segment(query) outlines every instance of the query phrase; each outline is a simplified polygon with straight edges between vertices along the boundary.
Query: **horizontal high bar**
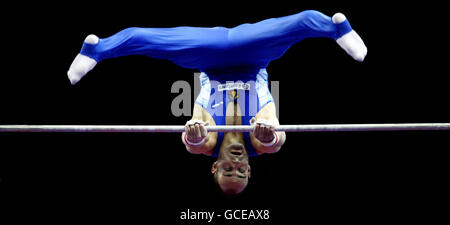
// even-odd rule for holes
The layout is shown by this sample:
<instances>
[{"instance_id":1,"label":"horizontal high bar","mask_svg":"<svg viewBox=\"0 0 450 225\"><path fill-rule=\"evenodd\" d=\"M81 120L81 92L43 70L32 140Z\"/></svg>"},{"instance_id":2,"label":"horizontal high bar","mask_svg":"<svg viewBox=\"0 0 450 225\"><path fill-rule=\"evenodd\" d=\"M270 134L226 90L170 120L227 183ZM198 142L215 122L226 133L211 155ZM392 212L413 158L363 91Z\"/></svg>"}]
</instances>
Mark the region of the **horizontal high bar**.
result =
<instances>
[{"instance_id":1,"label":"horizontal high bar","mask_svg":"<svg viewBox=\"0 0 450 225\"><path fill-rule=\"evenodd\" d=\"M77 132L94 132L101 133L105 132L120 133L161 133L171 133L184 132L186 128L182 125L0 125L0 132ZM450 123L386 123L384 124L333 124L311 125L283 125L275 126L275 131L296 132L325 132L360 131L397 131L420 130L450 130ZM211 132L253 132L253 126L249 125L225 125L223 126L207 126L207 130Z\"/></svg>"}]
</instances>

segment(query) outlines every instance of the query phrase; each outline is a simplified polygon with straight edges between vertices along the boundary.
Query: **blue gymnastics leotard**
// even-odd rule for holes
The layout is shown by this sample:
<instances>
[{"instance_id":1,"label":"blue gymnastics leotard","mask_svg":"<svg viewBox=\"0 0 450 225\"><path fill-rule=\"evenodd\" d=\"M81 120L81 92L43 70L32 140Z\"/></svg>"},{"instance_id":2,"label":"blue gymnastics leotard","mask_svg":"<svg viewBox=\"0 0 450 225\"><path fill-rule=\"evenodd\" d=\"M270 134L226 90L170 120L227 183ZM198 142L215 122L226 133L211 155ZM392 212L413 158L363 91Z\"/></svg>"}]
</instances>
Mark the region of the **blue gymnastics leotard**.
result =
<instances>
[{"instance_id":1,"label":"blue gymnastics leotard","mask_svg":"<svg viewBox=\"0 0 450 225\"><path fill-rule=\"evenodd\" d=\"M107 38L100 39L96 45L84 43L80 53L92 58L98 62L104 59L130 55L144 55L159 59L167 59L182 67L192 69L199 69L202 73L200 77L202 88L196 102L206 109L213 117L217 125L224 125L226 104L235 98L229 96L231 92L237 95L241 110L245 111L242 116L242 124L248 124L250 118L256 114L262 107L273 100L268 89L267 74L265 69L271 61L280 58L290 46L306 38L320 37L331 38L335 40L352 30L347 20L338 24L334 24L331 18L317 11L309 10L292 15L278 18L273 18L250 24L243 24L232 28L218 27L210 28L190 27L160 28L127 28ZM248 133L244 133L250 157L257 154L251 145ZM225 85L227 81L235 82L241 80L242 84ZM217 149L221 143L221 139L216 144ZM217 155L218 150L216 149L213 155Z\"/></svg>"},{"instance_id":2,"label":"blue gymnastics leotard","mask_svg":"<svg viewBox=\"0 0 450 225\"><path fill-rule=\"evenodd\" d=\"M236 102L240 110L240 114L242 125L250 125L249 120L253 117L268 103L273 102L273 98L269 90L268 83L268 75L266 69L261 69L255 73L251 69L246 73L244 68L240 68L240 74L235 71L229 74L219 76L215 75L208 76L204 71L200 76L201 89L195 103L200 105L209 112L217 125L226 125L226 115L227 105L231 102ZM250 134L244 131L243 135L247 152L249 156L254 156L258 155L250 140ZM211 156L217 156L224 136L224 132L219 132L216 145Z\"/></svg>"}]
</instances>

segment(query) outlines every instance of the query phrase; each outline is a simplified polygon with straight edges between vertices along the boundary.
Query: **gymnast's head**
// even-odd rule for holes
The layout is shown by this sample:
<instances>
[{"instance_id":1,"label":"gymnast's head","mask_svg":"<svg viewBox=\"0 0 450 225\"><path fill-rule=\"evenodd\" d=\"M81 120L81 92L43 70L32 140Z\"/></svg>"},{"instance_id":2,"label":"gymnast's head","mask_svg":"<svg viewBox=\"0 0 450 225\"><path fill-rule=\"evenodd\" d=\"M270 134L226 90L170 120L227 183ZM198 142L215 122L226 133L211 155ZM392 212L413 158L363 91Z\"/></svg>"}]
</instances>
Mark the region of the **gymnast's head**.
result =
<instances>
[{"instance_id":1,"label":"gymnast's head","mask_svg":"<svg viewBox=\"0 0 450 225\"><path fill-rule=\"evenodd\" d=\"M211 171L214 175L214 181L218 184L220 188L225 194L232 195L237 194L243 191L246 187L251 174L247 151L245 149L244 145L238 143L234 143L227 146L220 151L217 159L214 163L212 167Z\"/></svg>"}]
</instances>

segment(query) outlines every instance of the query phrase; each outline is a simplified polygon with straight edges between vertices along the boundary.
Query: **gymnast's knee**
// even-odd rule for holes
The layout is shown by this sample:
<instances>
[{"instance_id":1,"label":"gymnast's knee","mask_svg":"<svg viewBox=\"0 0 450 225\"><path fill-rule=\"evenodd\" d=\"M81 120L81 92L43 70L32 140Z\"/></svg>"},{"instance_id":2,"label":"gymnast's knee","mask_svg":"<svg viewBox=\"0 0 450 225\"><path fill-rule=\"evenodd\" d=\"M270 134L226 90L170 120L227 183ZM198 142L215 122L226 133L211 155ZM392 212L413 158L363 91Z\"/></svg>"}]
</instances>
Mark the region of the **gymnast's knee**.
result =
<instances>
[{"instance_id":1,"label":"gymnast's knee","mask_svg":"<svg viewBox=\"0 0 450 225\"><path fill-rule=\"evenodd\" d=\"M121 31L129 38L135 40L145 40L146 37L148 37L148 32L146 32L146 28L136 27L130 27L123 30Z\"/></svg>"},{"instance_id":2,"label":"gymnast's knee","mask_svg":"<svg viewBox=\"0 0 450 225\"><path fill-rule=\"evenodd\" d=\"M316 17L324 15L324 14L316 10L305 10L297 14L303 19L307 19L316 18Z\"/></svg>"}]
</instances>

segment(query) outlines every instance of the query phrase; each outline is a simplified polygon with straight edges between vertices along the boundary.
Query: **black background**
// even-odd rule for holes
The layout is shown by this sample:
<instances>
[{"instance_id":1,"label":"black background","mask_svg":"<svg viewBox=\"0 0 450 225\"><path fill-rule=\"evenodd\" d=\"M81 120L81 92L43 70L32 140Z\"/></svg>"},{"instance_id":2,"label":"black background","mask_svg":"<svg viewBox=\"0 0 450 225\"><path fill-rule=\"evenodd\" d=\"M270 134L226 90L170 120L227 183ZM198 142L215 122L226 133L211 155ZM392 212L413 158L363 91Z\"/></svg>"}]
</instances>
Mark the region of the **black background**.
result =
<instances>
[{"instance_id":1,"label":"black background","mask_svg":"<svg viewBox=\"0 0 450 225\"><path fill-rule=\"evenodd\" d=\"M355 62L330 39L307 39L291 47L281 59L272 62L267 69L271 80L280 81L280 124L423 122L449 122L448 96L450 92L446 76L448 42L444 34L446 28L444 6L431 3L394 5L386 2L367 3L285 2L191 2L143 2L128 1L117 3L84 2L60 3L22 3L3 7L2 26L3 59L0 80L0 124L153 124L182 125L190 118L172 116L170 106L177 94L170 93L170 87L176 80L185 80L193 85L195 70L183 69L169 62L141 56L122 57L103 61L74 87L70 85L66 72L86 36L92 33L104 38L128 27L222 26L231 27L244 23L293 14L308 9L318 10L330 16L337 12L343 12L369 48L368 55L363 63ZM445 214L439 203L444 203L445 183L448 178L448 164L445 155L449 148L449 131L403 132L305 133L290 133L280 153L251 158L252 176L249 186L242 194L232 197L224 196L217 188L210 173L213 158L187 153L178 134L68 134L46 133L34 134L0 133L0 201L6 208L0 213L11 216L15 221L28 220L62 224L73 221L107 223L111 222L151 224L157 223L198 223L202 221L180 221L181 211L188 209L221 213L227 209L270 209L269 221L224 221L216 218L213 222L264 224L284 222L312 223L331 222L398 222L437 219Z\"/></svg>"}]
</instances>

